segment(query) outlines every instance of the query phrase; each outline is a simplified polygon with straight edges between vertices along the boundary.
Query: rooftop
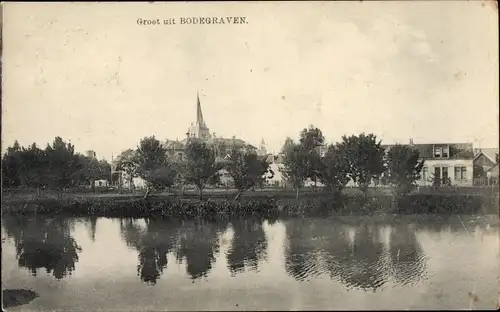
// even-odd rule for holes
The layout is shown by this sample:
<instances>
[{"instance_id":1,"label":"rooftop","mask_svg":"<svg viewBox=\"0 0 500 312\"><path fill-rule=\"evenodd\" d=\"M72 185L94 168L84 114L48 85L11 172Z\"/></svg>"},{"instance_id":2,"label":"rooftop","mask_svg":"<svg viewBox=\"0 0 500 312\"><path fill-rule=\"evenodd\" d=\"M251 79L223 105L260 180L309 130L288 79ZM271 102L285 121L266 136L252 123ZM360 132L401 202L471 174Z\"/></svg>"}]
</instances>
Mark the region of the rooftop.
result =
<instances>
[{"instance_id":1,"label":"rooftop","mask_svg":"<svg viewBox=\"0 0 500 312\"><path fill-rule=\"evenodd\" d=\"M424 144L418 144L406 145L418 150L419 154L422 159L435 159L434 152L434 147L442 147L449 146L449 157L446 159L473 159L474 157L473 147L472 143L428 143ZM395 145L381 145L387 150Z\"/></svg>"}]
</instances>

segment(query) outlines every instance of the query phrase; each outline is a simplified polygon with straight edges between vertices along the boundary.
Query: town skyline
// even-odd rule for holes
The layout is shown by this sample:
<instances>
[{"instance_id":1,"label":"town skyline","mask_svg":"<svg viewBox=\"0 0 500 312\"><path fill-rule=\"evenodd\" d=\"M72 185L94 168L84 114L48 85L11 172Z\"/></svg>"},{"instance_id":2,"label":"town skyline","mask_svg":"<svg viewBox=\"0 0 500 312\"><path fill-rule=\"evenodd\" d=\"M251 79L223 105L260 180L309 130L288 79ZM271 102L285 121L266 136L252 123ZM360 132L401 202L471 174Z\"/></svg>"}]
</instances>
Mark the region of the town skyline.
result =
<instances>
[{"instance_id":1,"label":"town skyline","mask_svg":"<svg viewBox=\"0 0 500 312\"><path fill-rule=\"evenodd\" d=\"M196 94L199 90L204 119L211 133L228 138L234 136L257 147L263 137L269 152L279 152L286 138L297 140L300 130L312 124L322 130L327 142L338 142L343 134L373 133L386 144L407 143L411 137L415 143L473 142L475 148L498 147L498 37L495 12L488 7L465 2L407 3L296 3L293 8L304 13L291 20L278 3L260 4L232 4L227 7L228 14L245 12L249 24L207 28L194 26L154 27L138 26L135 22L138 16L176 15L191 4L174 3L122 8L105 4L80 4L69 6L55 4L7 4L3 54L4 59L2 152L16 140L24 146L36 143L43 147L57 135L75 145L78 152L94 150L99 158L110 159L126 149L136 147L142 137L154 135L159 139L181 140L196 117ZM30 17L24 7L37 6L37 16ZM195 4L205 12L218 13L207 4ZM323 5L325 10L317 10L316 5Z\"/></svg>"}]
</instances>

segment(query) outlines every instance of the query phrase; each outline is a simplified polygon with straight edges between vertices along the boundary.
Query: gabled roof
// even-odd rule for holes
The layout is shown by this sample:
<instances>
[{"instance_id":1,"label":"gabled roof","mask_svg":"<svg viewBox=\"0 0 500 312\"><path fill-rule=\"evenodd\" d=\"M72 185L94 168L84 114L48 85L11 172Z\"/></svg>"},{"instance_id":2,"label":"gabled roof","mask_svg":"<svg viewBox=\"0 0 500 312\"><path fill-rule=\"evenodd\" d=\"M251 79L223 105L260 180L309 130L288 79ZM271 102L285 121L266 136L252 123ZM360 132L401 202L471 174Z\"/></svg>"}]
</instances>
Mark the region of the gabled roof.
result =
<instances>
[{"instance_id":1,"label":"gabled roof","mask_svg":"<svg viewBox=\"0 0 500 312\"><path fill-rule=\"evenodd\" d=\"M474 159L476 159L481 155L483 155L488 158L488 159L494 163L496 162L496 154L499 154L499 149L497 148L482 148L478 149L475 149L476 154L475 155Z\"/></svg>"},{"instance_id":2,"label":"gabled roof","mask_svg":"<svg viewBox=\"0 0 500 312\"><path fill-rule=\"evenodd\" d=\"M228 146L232 146L233 144L238 147L242 147L247 145L246 142L240 139L232 138L222 138L218 137L213 139L214 142L220 143L224 144Z\"/></svg>"},{"instance_id":3,"label":"gabled roof","mask_svg":"<svg viewBox=\"0 0 500 312\"><path fill-rule=\"evenodd\" d=\"M449 157L448 159L474 159L474 154L472 146L472 143L432 143L430 144L414 144L409 146L415 149L419 152L420 158L425 159L435 159L434 154L434 146L442 147L446 145L450 147ZM387 150L395 145L383 145L381 146Z\"/></svg>"}]
</instances>

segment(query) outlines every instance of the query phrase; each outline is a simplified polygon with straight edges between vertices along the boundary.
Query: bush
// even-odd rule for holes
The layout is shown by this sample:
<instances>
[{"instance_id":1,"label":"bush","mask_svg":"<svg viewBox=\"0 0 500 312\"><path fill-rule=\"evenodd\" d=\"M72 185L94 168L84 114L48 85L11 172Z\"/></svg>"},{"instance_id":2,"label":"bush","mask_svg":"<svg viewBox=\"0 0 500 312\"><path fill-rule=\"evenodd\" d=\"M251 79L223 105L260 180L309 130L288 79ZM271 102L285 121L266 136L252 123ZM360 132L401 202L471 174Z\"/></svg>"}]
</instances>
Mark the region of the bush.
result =
<instances>
[{"instance_id":1,"label":"bush","mask_svg":"<svg viewBox=\"0 0 500 312\"><path fill-rule=\"evenodd\" d=\"M326 196L304 197L300 200L285 197L278 199L274 197L244 197L239 201L229 200L218 198L205 201L186 199L153 197L146 199L139 199L131 197L111 198L107 197L99 198L64 198L60 199L44 198L27 201L15 201L2 204L2 214L19 214L23 215L38 214L59 214L75 216L83 216L92 215L108 217L138 217L157 216L190 219L204 218L209 219L225 219L239 217L259 217L266 218L289 217L304 217L338 215L368 215L389 213L408 214L472 214L485 213L489 214L498 213L499 196L476 196L451 194L415 194L400 199L396 203L392 196L382 195L367 199L360 195L339 197Z\"/></svg>"}]
</instances>

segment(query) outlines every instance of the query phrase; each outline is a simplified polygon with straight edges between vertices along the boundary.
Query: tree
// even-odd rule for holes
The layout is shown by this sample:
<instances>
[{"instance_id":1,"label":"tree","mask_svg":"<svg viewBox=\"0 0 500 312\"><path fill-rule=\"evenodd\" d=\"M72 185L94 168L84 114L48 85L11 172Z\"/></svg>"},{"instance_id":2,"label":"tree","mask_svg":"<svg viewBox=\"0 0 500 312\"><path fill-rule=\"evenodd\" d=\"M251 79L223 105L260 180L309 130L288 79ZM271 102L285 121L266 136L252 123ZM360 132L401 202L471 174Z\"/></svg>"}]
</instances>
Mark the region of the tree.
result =
<instances>
[{"instance_id":1,"label":"tree","mask_svg":"<svg viewBox=\"0 0 500 312\"><path fill-rule=\"evenodd\" d=\"M181 192L181 196L185 195L184 194L185 187L188 182L187 176L187 160L183 159L175 159L171 164L175 172L174 184L180 186Z\"/></svg>"},{"instance_id":2,"label":"tree","mask_svg":"<svg viewBox=\"0 0 500 312\"><path fill-rule=\"evenodd\" d=\"M284 144L281 150L281 153L286 154L295 144L291 138L289 137L288 136L285 140Z\"/></svg>"},{"instance_id":3,"label":"tree","mask_svg":"<svg viewBox=\"0 0 500 312\"><path fill-rule=\"evenodd\" d=\"M109 163L105 160L97 160L96 158L88 157L82 155L78 155L80 167L78 182L80 183L84 182L90 185L94 190L95 182L96 180L109 179L110 175L111 167Z\"/></svg>"},{"instance_id":4,"label":"tree","mask_svg":"<svg viewBox=\"0 0 500 312\"><path fill-rule=\"evenodd\" d=\"M295 144L288 149L284 156L283 163L283 174L287 180L291 182L293 187L296 189L296 197L298 200L300 189L303 185L305 179L307 178L308 152L301 144Z\"/></svg>"},{"instance_id":5,"label":"tree","mask_svg":"<svg viewBox=\"0 0 500 312\"><path fill-rule=\"evenodd\" d=\"M61 137L56 137L51 145L47 145L45 151L46 163L42 165L47 165L48 176L48 180L47 184L56 188L64 188L74 183L81 167L78 155L75 154L73 144L64 142ZM38 150L33 146L33 153L38 153Z\"/></svg>"},{"instance_id":6,"label":"tree","mask_svg":"<svg viewBox=\"0 0 500 312\"><path fill-rule=\"evenodd\" d=\"M222 164L216 162L214 151L204 143L196 140L190 140L187 144L185 149L186 161L184 169L185 170L184 177L187 183L192 183L198 188L200 201L203 197L203 189L208 182L216 180L216 175L218 175L218 171L223 168Z\"/></svg>"},{"instance_id":7,"label":"tree","mask_svg":"<svg viewBox=\"0 0 500 312\"><path fill-rule=\"evenodd\" d=\"M138 177L138 170L139 166L138 162L137 151L131 149L127 149L117 156L116 170L123 171L126 175L128 179L129 185L130 190L133 190L133 179Z\"/></svg>"},{"instance_id":8,"label":"tree","mask_svg":"<svg viewBox=\"0 0 500 312\"><path fill-rule=\"evenodd\" d=\"M415 187L417 179L420 179L420 173L425 162L419 160L419 152L404 145L397 144L389 150L387 157L387 175L388 181L392 187L395 195L398 198L410 192Z\"/></svg>"},{"instance_id":9,"label":"tree","mask_svg":"<svg viewBox=\"0 0 500 312\"><path fill-rule=\"evenodd\" d=\"M299 144L308 152L307 161L307 172L306 177L312 180L316 187L317 180L321 178L321 174L323 170L320 149L324 143L324 137L320 129L310 125L309 128L305 128L301 131L300 136Z\"/></svg>"},{"instance_id":10,"label":"tree","mask_svg":"<svg viewBox=\"0 0 500 312\"><path fill-rule=\"evenodd\" d=\"M170 167L167 161L166 149L154 136L142 138L136 151L137 167L137 174L146 181L146 192L144 196L145 200L148 196L151 189L157 190L172 186L174 181L175 172L171 166Z\"/></svg>"},{"instance_id":11,"label":"tree","mask_svg":"<svg viewBox=\"0 0 500 312\"><path fill-rule=\"evenodd\" d=\"M230 146L228 145L224 139L214 139L214 142L213 142L215 150L216 156L217 157L219 157L224 158L228 154L230 150Z\"/></svg>"},{"instance_id":12,"label":"tree","mask_svg":"<svg viewBox=\"0 0 500 312\"><path fill-rule=\"evenodd\" d=\"M99 174L98 178L101 179L107 179L110 175L111 169L111 165L107 160L103 159L102 159L98 161L99 170Z\"/></svg>"},{"instance_id":13,"label":"tree","mask_svg":"<svg viewBox=\"0 0 500 312\"><path fill-rule=\"evenodd\" d=\"M84 181L88 182L94 179L106 178L111 166L105 161L99 161L85 157L75 153L75 148L71 143L67 143L60 137L56 137L51 145L48 144L44 151L34 143L27 148L23 147L16 141L13 146L8 148L2 160L2 171L3 185L16 187L20 186L37 188L37 191L41 187L50 187L61 190L67 187L78 184Z\"/></svg>"},{"instance_id":14,"label":"tree","mask_svg":"<svg viewBox=\"0 0 500 312\"><path fill-rule=\"evenodd\" d=\"M269 164L255 153L251 152L244 152L234 149L233 149L226 165L226 169L234 182L235 188L239 191L235 198L235 199L239 199L239 198L243 192L251 188L260 184L266 172L268 172Z\"/></svg>"},{"instance_id":15,"label":"tree","mask_svg":"<svg viewBox=\"0 0 500 312\"><path fill-rule=\"evenodd\" d=\"M349 181L349 163L342 149L334 145L330 145L322 161L323 165L323 170L321 175L321 179L322 183L326 185L329 190L335 194L340 194L342 190Z\"/></svg>"},{"instance_id":16,"label":"tree","mask_svg":"<svg viewBox=\"0 0 500 312\"><path fill-rule=\"evenodd\" d=\"M14 184L13 186L36 187L37 188L46 185L47 181L46 177L47 169L47 164L45 152L37 147L35 143L34 143L28 148L21 147L15 143L13 148L8 149L8 153L5 155L3 166L6 171L4 176L6 175L7 179L11 179Z\"/></svg>"},{"instance_id":17,"label":"tree","mask_svg":"<svg viewBox=\"0 0 500 312\"><path fill-rule=\"evenodd\" d=\"M451 186L451 180L450 178L445 176L445 177L436 176L436 175L431 173L430 182L431 182L433 187L436 188L438 188L444 186Z\"/></svg>"},{"instance_id":18,"label":"tree","mask_svg":"<svg viewBox=\"0 0 500 312\"><path fill-rule=\"evenodd\" d=\"M383 162L384 151L380 141L378 143L376 136L372 134L366 135L363 133L358 136L343 136L342 141L338 146L345 154L349 167L349 176L359 187L366 197L369 185L372 181L377 179L385 170Z\"/></svg>"},{"instance_id":19,"label":"tree","mask_svg":"<svg viewBox=\"0 0 500 312\"><path fill-rule=\"evenodd\" d=\"M2 183L3 187L18 187L21 183L19 175L19 172L21 168L21 147L16 139L12 147L7 147L7 153L3 156L2 163Z\"/></svg>"},{"instance_id":20,"label":"tree","mask_svg":"<svg viewBox=\"0 0 500 312\"><path fill-rule=\"evenodd\" d=\"M324 137L321 130L317 128L310 124L309 128L305 128L301 131L300 136L300 143L305 149L309 151L321 146L324 144Z\"/></svg>"}]
</instances>

